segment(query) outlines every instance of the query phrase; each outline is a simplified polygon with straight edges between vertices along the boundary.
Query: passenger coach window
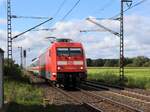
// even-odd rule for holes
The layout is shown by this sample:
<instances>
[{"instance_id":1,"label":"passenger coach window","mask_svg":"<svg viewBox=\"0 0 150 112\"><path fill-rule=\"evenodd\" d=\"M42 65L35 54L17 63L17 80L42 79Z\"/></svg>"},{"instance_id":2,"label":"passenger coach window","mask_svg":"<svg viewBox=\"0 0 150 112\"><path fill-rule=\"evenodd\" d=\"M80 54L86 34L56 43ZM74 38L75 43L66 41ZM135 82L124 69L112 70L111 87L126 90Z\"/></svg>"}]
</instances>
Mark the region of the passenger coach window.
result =
<instances>
[{"instance_id":1,"label":"passenger coach window","mask_svg":"<svg viewBox=\"0 0 150 112\"><path fill-rule=\"evenodd\" d=\"M82 55L82 51L81 48L70 48L70 55Z\"/></svg>"},{"instance_id":2,"label":"passenger coach window","mask_svg":"<svg viewBox=\"0 0 150 112\"><path fill-rule=\"evenodd\" d=\"M69 53L69 49L67 48L57 48L57 55L60 56L67 55L68 57Z\"/></svg>"}]
</instances>

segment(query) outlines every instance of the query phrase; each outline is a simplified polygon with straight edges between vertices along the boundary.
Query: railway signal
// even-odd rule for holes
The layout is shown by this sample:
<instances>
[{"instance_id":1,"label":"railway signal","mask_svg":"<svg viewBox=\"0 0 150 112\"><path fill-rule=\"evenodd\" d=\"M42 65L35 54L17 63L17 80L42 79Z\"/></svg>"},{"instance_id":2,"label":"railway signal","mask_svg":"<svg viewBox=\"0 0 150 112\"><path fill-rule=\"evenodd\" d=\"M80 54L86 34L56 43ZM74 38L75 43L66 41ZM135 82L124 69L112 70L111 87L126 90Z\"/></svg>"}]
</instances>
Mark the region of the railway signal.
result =
<instances>
[{"instance_id":1,"label":"railway signal","mask_svg":"<svg viewBox=\"0 0 150 112\"><path fill-rule=\"evenodd\" d=\"M18 47L20 50L20 67L23 68L23 49L21 45L20 47Z\"/></svg>"},{"instance_id":2,"label":"railway signal","mask_svg":"<svg viewBox=\"0 0 150 112\"><path fill-rule=\"evenodd\" d=\"M26 60L27 54L26 50L23 50L23 54L24 64L24 68L26 68Z\"/></svg>"}]
</instances>

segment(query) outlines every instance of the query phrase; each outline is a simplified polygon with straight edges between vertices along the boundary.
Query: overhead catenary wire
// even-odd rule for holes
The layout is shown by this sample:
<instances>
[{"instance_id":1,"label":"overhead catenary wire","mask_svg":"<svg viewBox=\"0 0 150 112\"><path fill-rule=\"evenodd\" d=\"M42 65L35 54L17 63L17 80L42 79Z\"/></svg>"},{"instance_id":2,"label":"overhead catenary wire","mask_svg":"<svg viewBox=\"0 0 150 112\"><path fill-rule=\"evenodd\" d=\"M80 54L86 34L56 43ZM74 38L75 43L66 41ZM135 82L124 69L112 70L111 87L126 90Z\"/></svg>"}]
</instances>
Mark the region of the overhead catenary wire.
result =
<instances>
[{"instance_id":1,"label":"overhead catenary wire","mask_svg":"<svg viewBox=\"0 0 150 112\"><path fill-rule=\"evenodd\" d=\"M138 6L147 1L148 0L142 0L138 2L124 10L123 12L126 12L131 9ZM94 17L90 19L104 20L106 19L111 20L118 20L120 19L116 17L120 16L120 13L117 14L109 18L94 18Z\"/></svg>"},{"instance_id":2,"label":"overhead catenary wire","mask_svg":"<svg viewBox=\"0 0 150 112\"><path fill-rule=\"evenodd\" d=\"M58 21L62 21L65 20L65 19L75 8L79 3L81 0L78 0L68 12ZM60 6L61 8L63 6L66 1L67 0L64 0ZM62 8L57 9L60 10ZM57 30L57 28L54 29ZM58 12L58 11L57 10L57 12Z\"/></svg>"},{"instance_id":3,"label":"overhead catenary wire","mask_svg":"<svg viewBox=\"0 0 150 112\"><path fill-rule=\"evenodd\" d=\"M68 12L64 15L60 21L63 21L75 8L79 3L81 0L78 0Z\"/></svg>"},{"instance_id":4,"label":"overhead catenary wire","mask_svg":"<svg viewBox=\"0 0 150 112\"><path fill-rule=\"evenodd\" d=\"M56 19L56 17L59 13L66 2L68 0L63 0L62 3L61 3L56 11L53 16L53 23ZM45 28L43 29L36 29L31 31L53 31L57 29L55 28ZM51 21L50 25L52 23Z\"/></svg>"},{"instance_id":5,"label":"overhead catenary wire","mask_svg":"<svg viewBox=\"0 0 150 112\"><path fill-rule=\"evenodd\" d=\"M129 7L122 12L125 12L137 6L138 6L147 1L148 0L142 0L136 3L130 7ZM119 16L121 14L119 13L114 16L108 19L113 19Z\"/></svg>"},{"instance_id":6,"label":"overhead catenary wire","mask_svg":"<svg viewBox=\"0 0 150 112\"><path fill-rule=\"evenodd\" d=\"M62 2L55 13L53 17L54 17L54 20L55 18L61 10L67 0L63 0Z\"/></svg>"}]
</instances>

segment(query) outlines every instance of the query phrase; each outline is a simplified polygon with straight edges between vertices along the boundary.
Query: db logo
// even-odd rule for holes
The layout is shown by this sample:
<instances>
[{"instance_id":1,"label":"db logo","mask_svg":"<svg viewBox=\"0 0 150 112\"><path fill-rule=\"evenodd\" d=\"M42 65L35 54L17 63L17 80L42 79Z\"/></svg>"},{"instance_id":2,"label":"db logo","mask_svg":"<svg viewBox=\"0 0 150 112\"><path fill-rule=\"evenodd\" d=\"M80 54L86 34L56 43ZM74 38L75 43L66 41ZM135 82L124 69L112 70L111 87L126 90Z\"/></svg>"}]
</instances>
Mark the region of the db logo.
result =
<instances>
[{"instance_id":1,"label":"db logo","mask_svg":"<svg viewBox=\"0 0 150 112\"><path fill-rule=\"evenodd\" d=\"M67 64L69 65L73 65L73 61L68 61Z\"/></svg>"}]
</instances>

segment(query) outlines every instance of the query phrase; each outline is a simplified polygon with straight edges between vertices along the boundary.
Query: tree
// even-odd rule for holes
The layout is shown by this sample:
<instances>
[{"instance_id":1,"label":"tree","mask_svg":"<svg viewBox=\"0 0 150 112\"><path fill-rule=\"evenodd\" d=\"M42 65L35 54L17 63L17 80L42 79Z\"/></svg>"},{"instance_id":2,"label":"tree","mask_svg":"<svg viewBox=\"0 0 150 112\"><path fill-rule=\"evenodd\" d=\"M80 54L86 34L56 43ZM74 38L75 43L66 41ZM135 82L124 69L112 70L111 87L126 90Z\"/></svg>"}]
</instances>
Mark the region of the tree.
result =
<instances>
[{"instance_id":1,"label":"tree","mask_svg":"<svg viewBox=\"0 0 150 112\"><path fill-rule=\"evenodd\" d=\"M146 62L143 64L143 67L150 67L150 61Z\"/></svg>"},{"instance_id":2,"label":"tree","mask_svg":"<svg viewBox=\"0 0 150 112\"><path fill-rule=\"evenodd\" d=\"M92 59L88 58L87 60L86 58L87 64L87 66L93 66L93 62Z\"/></svg>"},{"instance_id":3,"label":"tree","mask_svg":"<svg viewBox=\"0 0 150 112\"><path fill-rule=\"evenodd\" d=\"M144 66L142 65L150 60L146 57L142 56L137 56L139 57L133 58L133 66L135 66L139 67Z\"/></svg>"}]
</instances>

